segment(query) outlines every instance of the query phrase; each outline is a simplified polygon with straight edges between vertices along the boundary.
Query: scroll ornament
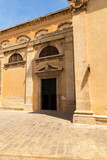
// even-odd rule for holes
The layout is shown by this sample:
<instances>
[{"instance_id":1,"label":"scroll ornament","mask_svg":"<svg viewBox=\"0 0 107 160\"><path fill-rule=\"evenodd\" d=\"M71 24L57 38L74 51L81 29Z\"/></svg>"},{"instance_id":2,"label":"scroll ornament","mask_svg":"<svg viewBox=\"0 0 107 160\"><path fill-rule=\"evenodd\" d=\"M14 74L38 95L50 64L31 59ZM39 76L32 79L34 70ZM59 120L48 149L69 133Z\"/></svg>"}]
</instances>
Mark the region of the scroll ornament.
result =
<instances>
[{"instance_id":1,"label":"scroll ornament","mask_svg":"<svg viewBox=\"0 0 107 160\"><path fill-rule=\"evenodd\" d=\"M88 1L89 0L66 0L70 2L69 3L71 10L75 10L73 11L80 9L86 9L86 8Z\"/></svg>"}]
</instances>

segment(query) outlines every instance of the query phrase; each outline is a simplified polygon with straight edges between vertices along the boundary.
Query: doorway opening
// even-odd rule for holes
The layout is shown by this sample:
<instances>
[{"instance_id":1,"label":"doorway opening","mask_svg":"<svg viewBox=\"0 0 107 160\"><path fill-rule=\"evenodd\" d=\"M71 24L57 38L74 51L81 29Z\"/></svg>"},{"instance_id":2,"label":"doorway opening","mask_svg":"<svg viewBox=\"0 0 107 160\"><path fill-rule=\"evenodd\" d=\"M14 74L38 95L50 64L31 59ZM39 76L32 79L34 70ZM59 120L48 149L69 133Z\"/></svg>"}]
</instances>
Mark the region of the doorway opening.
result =
<instances>
[{"instance_id":1,"label":"doorway opening","mask_svg":"<svg viewBox=\"0 0 107 160\"><path fill-rule=\"evenodd\" d=\"M56 78L52 79L42 79L42 110L56 110L57 109L56 100Z\"/></svg>"}]
</instances>

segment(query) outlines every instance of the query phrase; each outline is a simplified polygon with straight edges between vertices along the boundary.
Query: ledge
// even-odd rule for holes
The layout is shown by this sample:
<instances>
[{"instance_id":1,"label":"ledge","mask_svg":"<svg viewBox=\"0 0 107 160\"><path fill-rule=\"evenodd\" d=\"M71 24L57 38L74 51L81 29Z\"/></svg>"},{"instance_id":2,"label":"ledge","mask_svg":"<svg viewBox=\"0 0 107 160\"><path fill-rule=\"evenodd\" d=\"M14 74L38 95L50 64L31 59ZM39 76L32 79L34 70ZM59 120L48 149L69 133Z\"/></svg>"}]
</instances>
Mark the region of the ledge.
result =
<instances>
[{"instance_id":1,"label":"ledge","mask_svg":"<svg viewBox=\"0 0 107 160\"><path fill-rule=\"evenodd\" d=\"M94 117L96 121L107 122L107 116L104 116L94 115Z\"/></svg>"},{"instance_id":2,"label":"ledge","mask_svg":"<svg viewBox=\"0 0 107 160\"><path fill-rule=\"evenodd\" d=\"M4 68L7 69L10 67L19 66L23 66L24 68L26 61L25 60L23 61L14 62L10 63L6 63L4 64Z\"/></svg>"},{"instance_id":3,"label":"ledge","mask_svg":"<svg viewBox=\"0 0 107 160\"><path fill-rule=\"evenodd\" d=\"M1 108L0 106L0 110L24 110L24 106L2 106Z\"/></svg>"},{"instance_id":4,"label":"ledge","mask_svg":"<svg viewBox=\"0 0 107 160\"><path fill-rule=\"evenodd\" d=\"M23 43L17 44L19 43L15 43L5 48L2 48L0 51L0 53L8 52L14 50L25 48L26 48L28 43Z\"/></svg>"},{"instance_id":5,"label":"ledge","mask_svg":"<svg viewBox=\"0 0 107 160\"><path fill-rule=\"evenodd\" d=\"M93 115L93 112L89 110L77 110L73 113L77 114L86 115Z\"/></svg>"},{"instance_id":6,"label":"ledge","mask_svg":"<svg viewBox=\"0 0 107 160\"><path fill-rule=\"evenodd\" d=\"M39 37L32 40L31 40L33 43L33 45L38 45L43 43L50 42L57 40L65 39L66 37L66 33L73 32L73 27L71 26L72 27L65 28L61 30L57 30L53 32L47 33Z\"/></svg>"},{"instance_id":7,"label":"ledge","mask_svg":"<svg viewBox=\"0 0 107 160\"><path fill-rule=\"evenodd\" d=\"M58 55L48 56L43 57L39 58L36 58L35 60L37 64L42 61L45 61L54 59L59 58L57 59L62 60L64 55L65 54L56 54Z\"/></svg>"}]
</instances>

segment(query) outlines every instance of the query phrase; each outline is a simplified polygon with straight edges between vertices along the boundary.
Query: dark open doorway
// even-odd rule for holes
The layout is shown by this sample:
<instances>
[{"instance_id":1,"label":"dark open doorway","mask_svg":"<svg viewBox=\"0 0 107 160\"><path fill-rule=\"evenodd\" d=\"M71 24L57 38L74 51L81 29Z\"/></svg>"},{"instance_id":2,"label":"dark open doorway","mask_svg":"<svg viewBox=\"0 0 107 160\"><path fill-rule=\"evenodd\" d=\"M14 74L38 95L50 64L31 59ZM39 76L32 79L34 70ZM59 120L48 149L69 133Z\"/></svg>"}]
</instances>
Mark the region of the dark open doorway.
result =
<instances>
[{"instance_id":1,"label":"dark open doorway","mask_svg":"<svg viewBox=\"0 0 107 160\"><path fill-rule=\"evenodd\" d=\"M45 110L56 110L57 106L56 108L56 79L43 79L42 82L42 109Z\"/></svg>"}]
</instances>

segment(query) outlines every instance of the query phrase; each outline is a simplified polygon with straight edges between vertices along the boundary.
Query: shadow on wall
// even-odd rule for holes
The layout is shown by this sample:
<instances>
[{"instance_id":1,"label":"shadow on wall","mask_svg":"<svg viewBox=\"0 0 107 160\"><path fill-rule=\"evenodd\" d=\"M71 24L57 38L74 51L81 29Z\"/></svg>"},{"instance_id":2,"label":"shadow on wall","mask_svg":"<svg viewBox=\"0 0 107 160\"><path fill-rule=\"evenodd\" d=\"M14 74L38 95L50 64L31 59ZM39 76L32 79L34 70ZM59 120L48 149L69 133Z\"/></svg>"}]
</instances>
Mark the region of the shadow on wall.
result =
<instances>
[{"instance_id":1,"label":"shadow on wall","mask_svg":"<svg viewBox=\"0 0 107 160\"><path fill-rule=\"evenodd\" d=\"M89 76L90 72L90 66L88 66L85 73L81 86L81 91L83 89L88 81Z\"/></svg>"}]
</instances>

